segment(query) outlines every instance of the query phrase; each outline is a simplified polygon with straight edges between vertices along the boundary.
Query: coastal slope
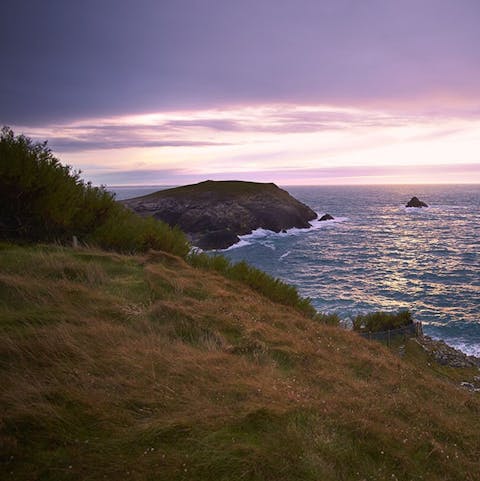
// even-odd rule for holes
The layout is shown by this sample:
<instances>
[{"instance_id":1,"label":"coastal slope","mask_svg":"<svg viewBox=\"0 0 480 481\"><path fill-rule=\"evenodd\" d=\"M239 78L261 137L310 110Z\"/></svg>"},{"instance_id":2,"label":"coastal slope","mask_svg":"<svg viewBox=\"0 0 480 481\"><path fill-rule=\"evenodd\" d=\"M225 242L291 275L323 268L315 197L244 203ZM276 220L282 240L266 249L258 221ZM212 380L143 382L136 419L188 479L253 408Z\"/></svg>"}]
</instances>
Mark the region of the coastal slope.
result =
<instances>
[{"instance_id":1,"label":"coastal slope","mask_svg":"<svg viewBox=\"0 0 480 481\"><path fill-rule=\"evenodd\" d=\"M206 181L200 183L159 191L145 196L121 201L128 207L141 216L152 216L167 223L171 226L178 226L188 235L193 245L205 249L221 249L229 247L239 241L238 236L250 233L259 227L277 232L292 228L310 228L309 221L316 219L317 215L314 211L272 183L265 183L234 181Z\"/></svg>"},{"instance_id":2,"label":"coastal slope","mask_svg":"<svg viewBox=\"0 0 480 481\"><path fill-rule=\"evenodd\" d=\"M156 252L141 256L128 256L90 249L69 249L57 246L24 247L0 245L0 479L76 480L245 481L307 481L384 480L480 481L478 468L480 400L478 394L462 389L460 383L479 372L437 365L414 340L405 344L401 353L347 331L322 324L291 307L274 302L238 281L226 278L216 271L193 267L177 256Z\"/></svg>"}]
</instances>

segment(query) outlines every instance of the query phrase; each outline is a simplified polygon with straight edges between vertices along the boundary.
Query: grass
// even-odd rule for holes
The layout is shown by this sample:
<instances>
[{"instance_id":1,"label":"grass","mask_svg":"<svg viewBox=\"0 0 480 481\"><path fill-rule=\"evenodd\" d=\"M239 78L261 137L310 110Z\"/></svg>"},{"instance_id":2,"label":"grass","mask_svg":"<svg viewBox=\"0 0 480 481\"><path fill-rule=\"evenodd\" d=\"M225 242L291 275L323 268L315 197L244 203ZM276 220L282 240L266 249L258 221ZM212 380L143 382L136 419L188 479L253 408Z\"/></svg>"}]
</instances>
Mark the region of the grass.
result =
<instances>
[{"instance_id":1,"label":"grass","mask_svg":"<svg viewBox=\"0 0 480 481\"><path fill-rule=\"evenodd\" d=\"M214 195L221 197L231 198L232 196L257 195L261 192L268 192L287 197L288 193L279 189L274 183L263 183L243 181L214 181L208 180L200 183L171 188L162 190L142 197L143 198L178 197L188 196L191 199L197 196Z\"/></svg>"},{"instance_id":2,"label":"grass","mask_svg":"<svg viewBox=\"0 0 480 481\"><path fill-rule=\"evenodd\" d=\"M243 261L232 264L226 257L219 255L208 255L204 253L191 252L186 258L187 262L194 267L206 270L212 270L220 273L228 278L241 282L254 290L259 292L274 302L293 307L307 316L318 319L330 324L338 324L338 318L334 316L323 315L319 315L308 298L302 298L295 287L285 283L279 279L273 277L258 269L251 266Z\"/></svg>"},{"instance_id":3,"label":"grass","mask_svg":"<svg viewBox=\"0 0 480 481\"><path fill-rule=\"evenodd\" d=\"M181 258L159 252L135 257L94 250L73 250L56 246L19 247L2 244L0 252L0 479L24 480L221 480L426 480L431 481L478 480L480 396L461 389L458 383L479 372L436 365L413 340L406 343L404 358L379 343L366 341L354 333L320 323L292 306L275 302L245 284L245 279L226 275L204 266L193 267Z\"/></svg>"}]
</instances>

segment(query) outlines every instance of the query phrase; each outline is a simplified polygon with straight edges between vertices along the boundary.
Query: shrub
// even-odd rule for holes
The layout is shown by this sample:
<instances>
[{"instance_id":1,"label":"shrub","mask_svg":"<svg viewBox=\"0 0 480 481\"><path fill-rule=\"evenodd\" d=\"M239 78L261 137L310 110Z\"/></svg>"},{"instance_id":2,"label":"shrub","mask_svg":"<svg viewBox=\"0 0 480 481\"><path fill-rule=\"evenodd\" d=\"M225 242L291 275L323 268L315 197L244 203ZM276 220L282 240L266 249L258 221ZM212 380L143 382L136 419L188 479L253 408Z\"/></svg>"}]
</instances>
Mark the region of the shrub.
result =
<instances>
[{"instance_id":1,"label":"shrub","mask_svg":"<svg viewBox=\"0 0 480 481\"><path fill-rule=\"evenodd\" d=\"M190 250L190 246L183 232L177 228L171 228L166 224L155 219L153 217L143 218L128 210L119 204L111 213L107 220L90 235L87 239L105 249L112 249L121 252L128 252L133 253L138 251L143 252L152 249L164 251L184 258Z\"/></svg>"},{"instance_id":2,"label":"shrub","mask_svg":"<svg viewBox=\"0 0 480 481\"><path fill-rule=\"evenodd\" d=\"M34 240L62 240L74 234L81 236L92 231L104 222L114 206L113 196L102 187L94 187L80 179L80 172L72 170L70 166L64 166L53 155L46 142L36 143L23 135L15 136L11 129L4 127L1 132L0 141L0 225L2 237L14 239Z\"/></svg>"},{"instance_id":3,"label":"shrub","mask_svg":"<svg viewBox=\"0 0 480 481\"><path fill-rule=\"evenodd\" d=\"M318 313L315 318L318 322L329 325L334 326L340 326L341 320L341 318L335 313Z\"/></svg>"},{"instance_id":4,"label":"shrub","mask_svg":"<svg viewBox=\"0 0 480 481\"><path fill-rule=\"evenodd\" d=\"M375 332L396 329L409 325L413 323L413 318L411 312L407 309L402 309L395 313L393 312L390 313L381 311L370 313L363 315L358 315L353 321L353 329L357 331L368 332Z\"/></svg>"},{"instance_id":5,"label":"shrub","mask_svg":"<svg viewBox=\"0 0 480 481\"><path fill-rule=\"evenodd\" d=\"M0 238L13 240L36 241L58 241L63 242L75 235L84 240L99 245L104 248L127 252L145 251L150 248L159 249L184 257L188 252L190 247L183 233L153 218L143 219L116 202L113 195L103 187L95 187L80 178L81 172L73 170L70 166L61 164L48 147L46 142L37 143L23 135L16 136L11 129L5 127L1 130L0 143Z\"/></svg>"}]
</instances>

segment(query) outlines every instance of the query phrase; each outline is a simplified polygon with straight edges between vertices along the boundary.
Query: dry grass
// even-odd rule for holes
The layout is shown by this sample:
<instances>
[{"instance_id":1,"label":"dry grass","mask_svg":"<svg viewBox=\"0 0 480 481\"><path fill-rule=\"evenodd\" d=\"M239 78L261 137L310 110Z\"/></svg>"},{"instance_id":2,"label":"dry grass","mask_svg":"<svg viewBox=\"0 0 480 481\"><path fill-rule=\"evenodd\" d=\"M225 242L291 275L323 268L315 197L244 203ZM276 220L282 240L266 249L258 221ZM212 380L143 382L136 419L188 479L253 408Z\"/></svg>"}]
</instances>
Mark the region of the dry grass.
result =
<instances>
[{"instance_id":1,"label":"dry grass","mask_svg":"<svg viewBox=\"0 0 480 481\"><path fill-rule=\"evenodd\" d=\"M178 258L157 253L146 258L123 257L95 251L74 251L51 247L25 249L12 247L0 250L0 427L1 479L266 480L478 480L480 402L477 395L458 389L457 374L427 366L429 361L414 343L408 345L405 360L379 344L366 341L354 334L316 323L293 309L273 303L239 283L212 272L200 272Z\"/></svg>"}]
</instances>

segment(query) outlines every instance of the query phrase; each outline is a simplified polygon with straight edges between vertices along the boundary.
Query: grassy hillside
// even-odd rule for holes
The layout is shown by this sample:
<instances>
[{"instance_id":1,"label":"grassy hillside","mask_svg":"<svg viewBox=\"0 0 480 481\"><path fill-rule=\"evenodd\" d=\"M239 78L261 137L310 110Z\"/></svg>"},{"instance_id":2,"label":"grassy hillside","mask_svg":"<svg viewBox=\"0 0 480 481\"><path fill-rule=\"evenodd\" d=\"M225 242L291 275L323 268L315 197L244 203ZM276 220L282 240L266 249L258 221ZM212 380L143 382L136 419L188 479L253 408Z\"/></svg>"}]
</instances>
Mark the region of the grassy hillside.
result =
<instances>
[{"instance_id":1,"label":"grassy hillside","mask_svg":"<svg viewBox=\"0 0 480 481\"><path fill-rule=\"evenodd\" d=\"M134 257L91 250L72 250L48 245L25 248L3 245L0 251L0 479L25 480L268 480L275 481L308 480L479 480L478 460L480 452L480 396L458 388L459 380L474 373L435 366L414 342L408 343L403 358L378 343L361 340L358 335L319 323L290 307L274 303L235 279L228 279L215 271L192 267L176 256L160 253Z\"/></svg>"}]
</instances>

